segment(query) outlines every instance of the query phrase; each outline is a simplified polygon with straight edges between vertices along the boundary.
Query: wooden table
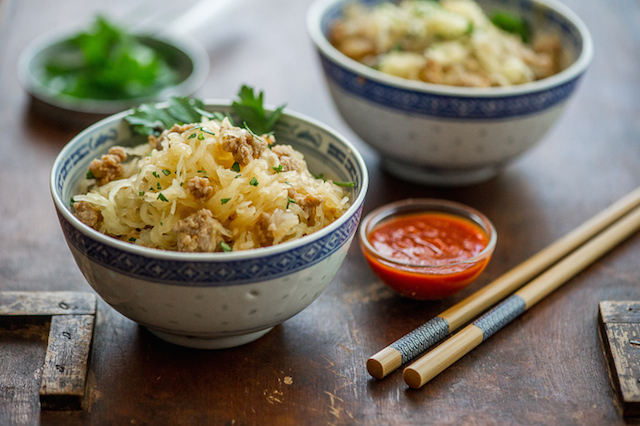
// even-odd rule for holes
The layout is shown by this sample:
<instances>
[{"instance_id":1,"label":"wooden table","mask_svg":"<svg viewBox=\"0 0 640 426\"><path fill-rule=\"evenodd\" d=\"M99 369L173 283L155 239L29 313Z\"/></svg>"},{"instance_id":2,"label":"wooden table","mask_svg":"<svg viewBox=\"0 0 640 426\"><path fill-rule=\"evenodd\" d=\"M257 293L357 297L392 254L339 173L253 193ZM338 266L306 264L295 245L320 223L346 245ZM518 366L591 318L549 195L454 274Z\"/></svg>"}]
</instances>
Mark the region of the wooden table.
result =
<instances>
[{"instance_id":1,"label":"wooden table","mask_svg":"<svg viewBox=\"0 0 640 426\"><path fill-rule=\"evenodd\" d=\"M367 267L357 244L353 244L345 263L326 292L307 309L251 345L212 352L167 345L99 300L84 411L40 412L37 385L47 342L38 326L0 331L0 424L373 424L624 424L616 408L597 332L597 304L604 300L640 300L640 235L635 235L422 388L414 391L405 386L399 371L378 382L365 371L366 358L506 272L640 184L640 4L636 1L565 0L566 4L581 16L591 30L596 50L593 64L560 120L540 144L510 165L500 177L480 185L454 189L431 188L404 183L380 171L376 155L346 127L333 107L305 26L305 16L311 0L247 0L239 16L197 33L213 61L209 78L197 95L203 98L232 98L243 82L264 90L269 104L281 104L331 125L352 140L365 157L372 178L364 213L382 204L407 197L439 197L470 204L492 218L499 235L495 256L483 276L464 292L439 302L418 302L400 298L385 288ZM119 17L134 6L129 1L89 2L82 0L1 0L0 20L0 291L92 291L77 268L63 238L49 193L48 176L56 154L78 131L29 114L28 97L18 84L16 69L18 55L32 39L52 29L88 21L101 10ZM170 2L155 2L157 10Z\"/></svg>"}]
</instances>

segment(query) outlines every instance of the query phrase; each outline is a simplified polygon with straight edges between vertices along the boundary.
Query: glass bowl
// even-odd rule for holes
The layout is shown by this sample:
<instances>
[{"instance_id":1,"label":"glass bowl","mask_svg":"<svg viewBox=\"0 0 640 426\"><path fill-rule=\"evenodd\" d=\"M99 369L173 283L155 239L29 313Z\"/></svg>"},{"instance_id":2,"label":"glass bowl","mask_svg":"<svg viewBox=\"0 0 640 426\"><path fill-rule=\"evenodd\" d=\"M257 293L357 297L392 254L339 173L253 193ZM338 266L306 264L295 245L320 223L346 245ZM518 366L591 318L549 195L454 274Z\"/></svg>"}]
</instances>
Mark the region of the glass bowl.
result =
<instances>
[{"instance_id":1,"label":"glass bowl","mask_svg":"<svg viewBox=\"0 0 640 426\"><path fill-rule=\"evenodd\" d=\"M447 297L463 289L473 282L484 270L494 251L497 239L495 228L486 216L473 208L456 202L434 199L408 199L379 207L366 216L361 223L360 240L362 250L368 263L379 278L389 287L402 296L419 300L435 300ZM380 237L376 237L376 241L372 240L374 233L379 233L382 228L394 222L413 219L423 221L400 231L389 232L389 237L396 246L392 249L380 242ZM456 224L461 231L457 231L453 228L446 230L447 223ZM434 219L431 225L426 224L423 214ZM459 232L460 241L456 241L452 233ZM420 259L421 255L429 257Z\"/></svg>"}]
</instances>

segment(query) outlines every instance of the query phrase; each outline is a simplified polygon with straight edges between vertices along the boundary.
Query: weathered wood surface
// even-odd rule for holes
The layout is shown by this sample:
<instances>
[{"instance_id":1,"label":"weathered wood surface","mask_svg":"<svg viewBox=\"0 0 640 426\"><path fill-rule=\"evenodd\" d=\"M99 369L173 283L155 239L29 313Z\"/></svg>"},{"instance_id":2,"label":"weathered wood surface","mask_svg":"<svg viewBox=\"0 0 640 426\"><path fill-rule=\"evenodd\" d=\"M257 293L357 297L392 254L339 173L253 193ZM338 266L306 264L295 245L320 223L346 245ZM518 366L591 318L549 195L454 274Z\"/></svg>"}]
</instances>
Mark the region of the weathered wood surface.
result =
<instances>
[{"instance_id":1,"label":"weathered wood surface","mask_svg":"<svg viewBox=\"0 0 640 426\"><path fill-rule=\"evenodd\" d=\"M640 417L640 302L602 301L599 305L599 330L602 341L605 356L607 360L611 382L615 390L620 410L625 417Z\"/></svg>"},{"instance_id":2,"label":"weathered wood surface","mask_svg":"<svg viewBox=\"0 0 640 426\"><path fill-rule=\"evenodd\" d=\"M0 291L0 323L14 331L26 326L26 334L31 333L45 317L48 331L48 342L40 375L40 405L43 410L80 410L86 391L86 383L90 350L93 334L97 300L95 294L76 292L22 292Z\"/></svg>"},{"instance_id":3,"label":"weathered wood surface","mask_svg":"<svg viewBox=\"0 0 640 426\"><path fill-rule=\"evenodd\" d=\"M223 21L195 34L208 50L212 65L210 76L197 95L203 98L232 98L243 82L264 90L267 102L309 115L346 135L364 155L372 177L364 213L385 203L409 197L440 197L469 204L486 214L497 227L498 242L493 259L480 279L464 292L439 302L421 303L399 298L385 288L369 269L356 243L332 284L309 308L250 345L222 351L189 350L166 344L99 301L87 386L86 409L75 412L41 412L35 371L42 367L47 341L38 332L0 331L0 424L376 424L545 424L582 425L625 424L616 406L597 332L597 306L603 300L640 300L640 236L632 237L419 390L408 390L398 371L379 382L366 375L366 358L480 288L586 220L640 184L640 101L640 4L636 1L565 0L565 4L581 16L594 35L595 60L561 119L540 144L510 165L501 176L481 185L455 189L430 188L404 183L380 171L376 155L345 126L332 104L305 28L305 16L311 0L246 0L240 17ZM17 82L16 67L19 54L29 42L47 31L86 22L99 10L120 18L135 7L129 1L115 0L107 2L23 0L2 1L0 32L0 218L0 289L6 291L91 291L75 264L60 231L48 189L49 172L56 154L78 131L29 114L28 98ZM150 6L154 10L178 3L158 0Z\"/></svg>"}]
</instances>

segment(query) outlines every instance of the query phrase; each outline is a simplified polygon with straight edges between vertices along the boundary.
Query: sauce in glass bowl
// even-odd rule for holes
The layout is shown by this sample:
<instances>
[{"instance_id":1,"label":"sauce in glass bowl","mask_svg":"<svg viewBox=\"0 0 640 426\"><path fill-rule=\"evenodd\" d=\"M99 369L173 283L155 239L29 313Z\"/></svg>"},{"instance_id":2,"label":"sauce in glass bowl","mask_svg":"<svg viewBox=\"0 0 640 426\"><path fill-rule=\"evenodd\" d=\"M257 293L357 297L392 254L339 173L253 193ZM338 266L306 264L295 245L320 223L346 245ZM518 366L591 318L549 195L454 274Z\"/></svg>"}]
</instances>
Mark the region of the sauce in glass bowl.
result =
<instances>
[{"instance_id":1,"label":"sauce in glass bowl","mask_svg":"<svg viewBox=\"0 0 640 426\"><path fill-rule=\"evenodd\" d=\"M471 284L481 273L488 263L495 247L496 235L493 225L483 214L465 205L444 200L426 199L411 199L384 206L372 212L363 220L360 236L363 253L371 268L384 283L402 296L420 300L434 300L449 296Z\"/></svg>"}]
</instances>

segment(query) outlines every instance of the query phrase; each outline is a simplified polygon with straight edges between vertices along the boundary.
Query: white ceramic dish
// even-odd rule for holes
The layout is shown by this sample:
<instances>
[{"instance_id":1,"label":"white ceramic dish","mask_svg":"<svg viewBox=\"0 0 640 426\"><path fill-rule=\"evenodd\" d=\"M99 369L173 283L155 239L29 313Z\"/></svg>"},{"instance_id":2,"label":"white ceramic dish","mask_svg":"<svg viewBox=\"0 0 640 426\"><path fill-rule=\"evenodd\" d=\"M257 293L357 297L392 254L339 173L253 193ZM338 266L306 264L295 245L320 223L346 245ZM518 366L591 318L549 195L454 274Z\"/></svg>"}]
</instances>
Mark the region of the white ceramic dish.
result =
<instances>
[{"instance_id":1,"label":"white ceramic dish","mask_svg":"<svg viewBox=\"0 0 640 426\"><path fill-rule=\"evenodd\" d=\"M364 161L352 145L332 130L313 120L291 112L284 114L274 129L279 143L290 144L304 155L311 171L342 181L352 181L355 185L351 190L351 206L343 216L322 230L298 240L260 249L227 253L182 253L145 248L111 238L92 229L78 220L70 209L70 201L91 160L107 152L110 146L143 142L145 138L134 138L124 118L126 112L105 119L86 129L65 146L55 161L51 174L51 192L65 238L80 269L93 289L112 307L166 341L185 346L211 349L231 347L250 342L260 337L277 325L300 312L316 299L330 283L344 259L357 229L368 184L368 175ZM230 112L229 102L206 102L211 111Z\"/></svg>"},{"instance_id":2,"label":"white ceramic dish","mask_svg":"<svg viewBox=\"0 0 640 426\"><path fill-rule=\"evenodd\" d=\"M529 83L505 88L465 88L440 85L408 80L388 75L348 58L331 45L327 39L329 26L342 12L344 5L353 0L318 0L308 12L308 30L317 49L332 98L343 119L359 136L380 154L383 167L398 177L421 183L448 186L475 184L496 176L507 164L539 142L557 120L591 61L593 53L591 37L585 25L572 11L557 0L477 0L485 11L500 9L518 13L530 22L534 30L559 34L564 49L565 69L552 77ZM373 5L383 0L367 0L362 3Z\"/></svg>"}]
</instances>

